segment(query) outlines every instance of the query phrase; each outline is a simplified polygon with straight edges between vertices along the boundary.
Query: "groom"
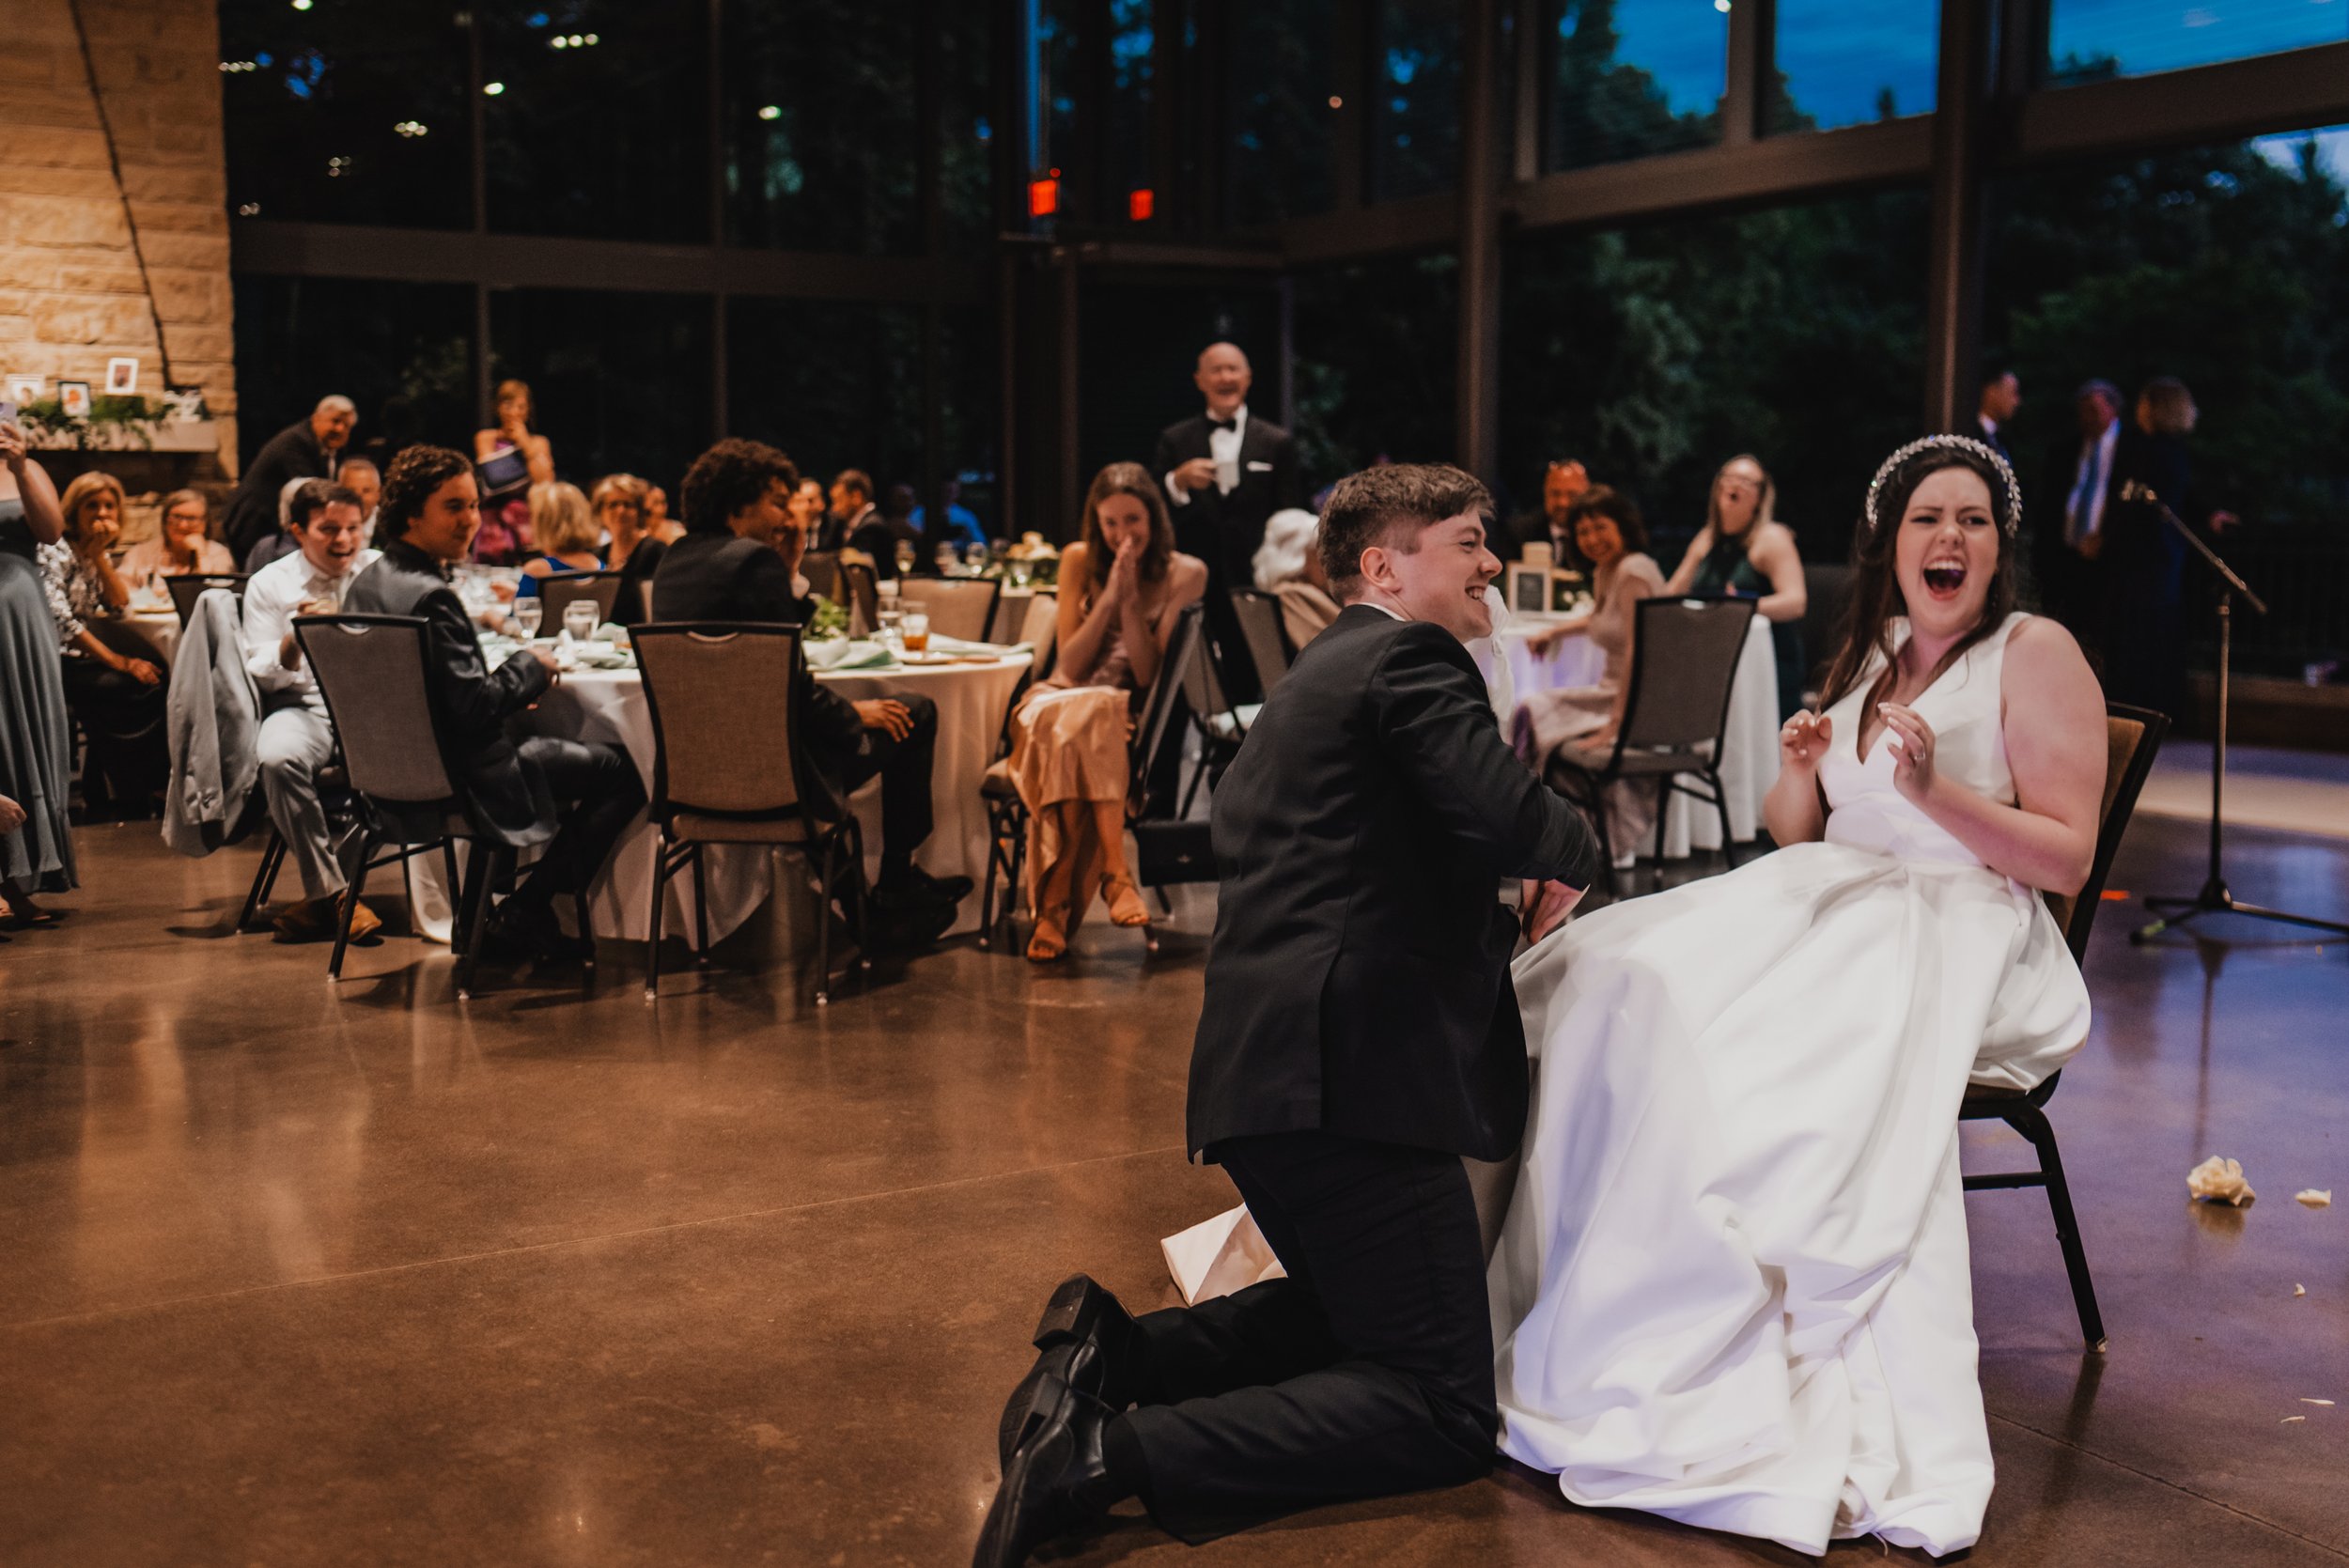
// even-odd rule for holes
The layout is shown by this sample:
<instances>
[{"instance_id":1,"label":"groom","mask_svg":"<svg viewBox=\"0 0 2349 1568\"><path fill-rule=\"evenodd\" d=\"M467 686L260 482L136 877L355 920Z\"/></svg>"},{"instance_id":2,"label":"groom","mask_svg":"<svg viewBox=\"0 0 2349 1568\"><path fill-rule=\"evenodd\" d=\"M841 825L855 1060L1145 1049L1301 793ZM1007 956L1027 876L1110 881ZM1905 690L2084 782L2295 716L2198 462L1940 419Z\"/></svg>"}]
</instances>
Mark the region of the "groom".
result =
<instances>
[{"instance_id":1,"label":"groom","mask_svg":"<svg viewBox=\"0 0 2349 1568\"><path fill-rule=\"evenodd\" d=\"M1577 812L1535 780L1505 747L1466 641L1492 631L1487 588L1501 567L1484 541L1491 498L1473 477L1448 466L1392 465L1359 473L1336 486L1322 518L1322 559L1344 613L1299 655L1213 796L1213 835L1221 885L1190 1078L1188 1145L1224 1167L1289 1276L1193 1307L1133 1317L1086 1276L1070 1279L1050 1301L1035 1340L1043 1353L1003 1413L1004 1477L979 1540L979 1568L1020 1563L1034 1546L1137 1495L1163 1528L1193 1543L1313 1505L1456 1483L1487 1472L1498 1425L1484 1259L1463 1155L1494 1161L1516 1150L1527 1113L1528 1064L1508 966L1519 927L1495 893L1501 877L1521 875L1585 886L1597 866L1594 837ZM1572 897L1551 889L1537 902L1550 913Z\"/></svg>"}]
</instances>

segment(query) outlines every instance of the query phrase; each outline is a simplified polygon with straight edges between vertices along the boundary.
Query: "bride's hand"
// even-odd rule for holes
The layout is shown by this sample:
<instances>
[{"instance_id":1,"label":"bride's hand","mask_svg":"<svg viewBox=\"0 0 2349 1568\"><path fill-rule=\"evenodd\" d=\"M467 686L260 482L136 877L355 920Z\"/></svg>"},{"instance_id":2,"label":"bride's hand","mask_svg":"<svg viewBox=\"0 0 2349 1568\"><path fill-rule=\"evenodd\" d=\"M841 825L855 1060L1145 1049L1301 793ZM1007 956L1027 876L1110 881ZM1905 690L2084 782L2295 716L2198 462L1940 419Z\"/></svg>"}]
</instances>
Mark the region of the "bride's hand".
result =
<instances>
[{"instance_id":1,"label":"bride's hand","mask_svg":"<svg viewBox=\"0 0 2349 1568\"><path fill-rule=\"evenodd\" d=\"M1878 710L1888 728L1887 742L1896 754L1894 783L1899 792L1913 802L1921 803L1932 790L1936 778L1935 755L1936 737L1932 727L1911 707L1887 702Z\"/></svg>"},{"instance_id":2,"label":"bride's hand","mask_svg":"<svg viewBox=\"0 0 2349 1568\"><path fill-rule=\"evenodd\" d=\"M1529 879L1523 883L1520 907L1524 932L1529 944L1537 943L1563 924L1583 894L1583 891L1556 880L1539 881Z\"/></svg>"},{"instance_id":3,"label":"bride's hand","mask_svg":"<svg viewBox=\"0 0 2349 1568\"><path fill-rule=\"evenodd\" d=\"M1781 730L1781 767L1800 772L1814 772L1832 740L1831 719L1822 715L1801 710L1790 718Z\"/></svg>"}]
</instances>

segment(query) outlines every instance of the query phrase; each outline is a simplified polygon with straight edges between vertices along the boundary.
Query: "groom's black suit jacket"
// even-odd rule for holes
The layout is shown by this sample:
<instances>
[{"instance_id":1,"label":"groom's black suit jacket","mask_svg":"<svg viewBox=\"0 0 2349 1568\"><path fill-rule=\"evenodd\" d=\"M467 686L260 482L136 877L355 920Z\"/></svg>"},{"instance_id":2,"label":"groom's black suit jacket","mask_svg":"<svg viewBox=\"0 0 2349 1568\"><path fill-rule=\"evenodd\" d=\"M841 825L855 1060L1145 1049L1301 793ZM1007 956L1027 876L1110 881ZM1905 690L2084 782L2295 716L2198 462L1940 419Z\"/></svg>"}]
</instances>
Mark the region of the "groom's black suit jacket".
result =
<instances>
[{"instance_id":1,"label":"groom's black suit jacket","mask_svg":"<svg viewBox=\"0 0 2349 1568\"><path fill-rule=\"evenodd\" d=\"M1586 887L1597 866L1596 842L1582 816L1527 770L1501 737L1485 683L1464 646L1447 631L1356 604L1305 647L1268 701L1213 795L1213 839L1221 887L1190 1079L1188 1147L1198 1152L1232 1137L1311 1129L1498 1160L1517 1147L1527 1112L1528 1075L1521 1021L1508 973L1517 923L1497 899L1501 877L1542 876Z\"/></svg>"},{"instance_id":2,"label":"groom's black suit jacket","mask_svg":"<svg viewBox=\"0 0 2349 1568\"><path fill-rule=\"evenodd\" d=\"M1211 485L1190 493L1188 505L1169 507L1179 549L1209 563L1217 571L1217 589L1253 585L1252 559L1263 539L1267 520L1276 510L1303 506L1304 499L1294 438L1283 427L1252 414L1240 431L1238 485L1227 495ZM1152 473L1163 487L1171 471L1189 459L1212 458L1209 424L1202 414L1171 425L1159 433Z\"/></svg>"}]
</instances>

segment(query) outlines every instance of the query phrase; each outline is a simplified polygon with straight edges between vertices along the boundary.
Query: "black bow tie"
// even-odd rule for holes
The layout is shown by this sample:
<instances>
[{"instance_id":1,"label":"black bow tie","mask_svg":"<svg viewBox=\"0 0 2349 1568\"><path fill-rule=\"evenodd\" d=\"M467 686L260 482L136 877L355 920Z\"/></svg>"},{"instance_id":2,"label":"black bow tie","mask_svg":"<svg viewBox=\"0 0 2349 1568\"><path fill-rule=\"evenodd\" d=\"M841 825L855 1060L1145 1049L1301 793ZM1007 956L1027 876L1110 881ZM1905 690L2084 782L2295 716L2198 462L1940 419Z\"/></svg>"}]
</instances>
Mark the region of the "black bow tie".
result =
<instances>
[{"instance_id":1,"label":"black bow tie","mask_svg":"<svg viewBox=\"0 0 2349 1568\"><path fill-rule=\"evenodd\" d=\"M1237 418L1220 419L1209 417L1206 422L1211 428L1228 432L1236 430L1237 427Z\"/></svg>"}]
</instances>

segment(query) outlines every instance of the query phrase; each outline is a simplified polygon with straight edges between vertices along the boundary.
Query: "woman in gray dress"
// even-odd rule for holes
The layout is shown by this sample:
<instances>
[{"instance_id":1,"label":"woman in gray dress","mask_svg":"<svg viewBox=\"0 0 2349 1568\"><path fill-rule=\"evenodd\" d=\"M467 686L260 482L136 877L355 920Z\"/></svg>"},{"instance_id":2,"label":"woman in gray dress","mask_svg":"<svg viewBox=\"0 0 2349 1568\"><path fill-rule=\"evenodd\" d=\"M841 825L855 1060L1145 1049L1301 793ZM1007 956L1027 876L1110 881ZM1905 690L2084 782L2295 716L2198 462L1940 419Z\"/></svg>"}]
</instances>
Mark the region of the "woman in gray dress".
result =
<instances>
[{"instance_id":1,"label":"woman in gray dress","mask_svg":"<svg viewBox=\"0 0 2349 1568\"><path fill-rule=\"evenodd\" d=\"M77 884L67 818L70 745L56 633L35 554L38 546L60 538L64 525L55 489L40 466L30 458L23 430L12 421L0 423L0 795L13 801L24 818L0 834L0 899L6 902L8 924L22 925L43 918L31 903L31 893L63 892Z\"/></svg>"}]
</instances>

